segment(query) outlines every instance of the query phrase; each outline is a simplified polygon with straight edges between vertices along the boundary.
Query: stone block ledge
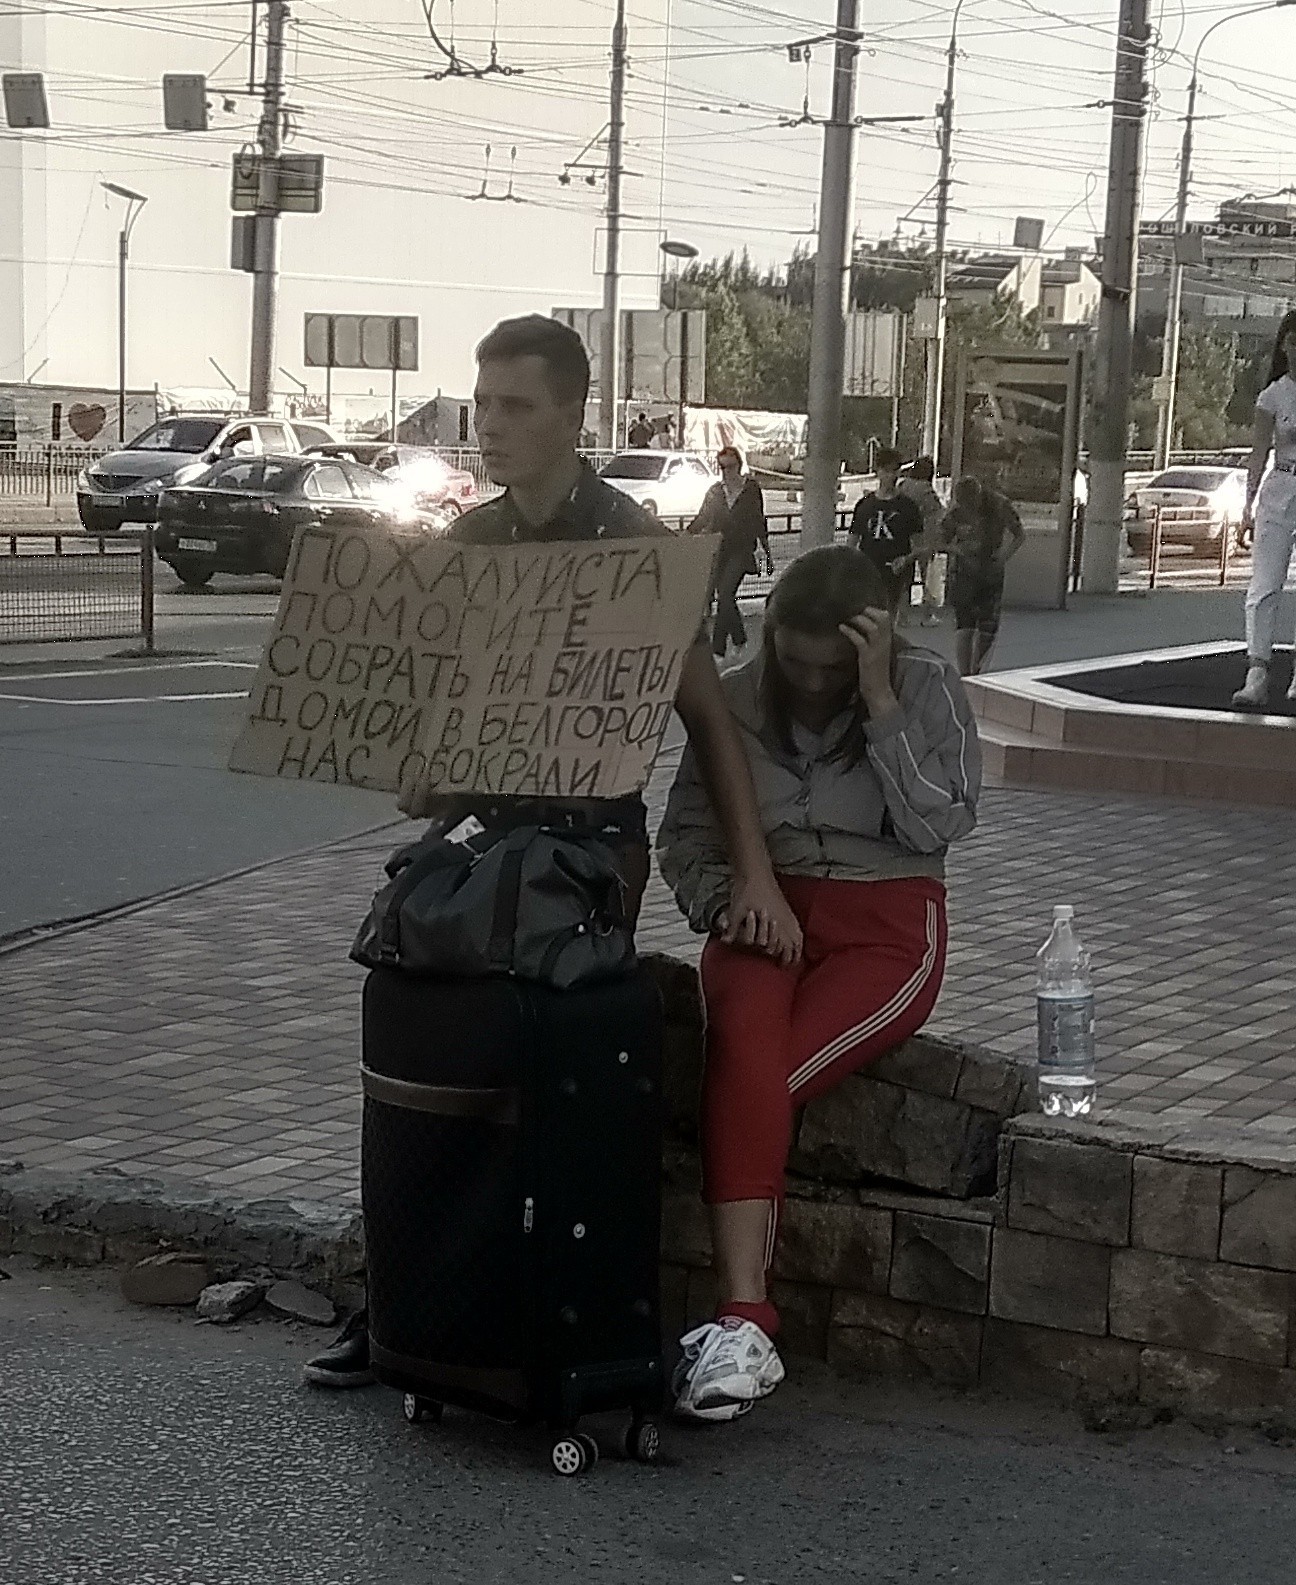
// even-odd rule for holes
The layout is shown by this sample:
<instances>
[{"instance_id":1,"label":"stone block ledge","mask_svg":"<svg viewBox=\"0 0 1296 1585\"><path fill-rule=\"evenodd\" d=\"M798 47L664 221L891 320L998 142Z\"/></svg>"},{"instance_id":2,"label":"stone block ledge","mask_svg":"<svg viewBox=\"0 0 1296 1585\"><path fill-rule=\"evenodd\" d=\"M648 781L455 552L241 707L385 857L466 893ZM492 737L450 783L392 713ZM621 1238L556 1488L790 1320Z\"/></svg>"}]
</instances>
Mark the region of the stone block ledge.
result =
<instances>
[{"instance_id":1,"label":"stone block ledge","mask_svg":"<svg viewBox=\"0 0 1296 1585\"><path fill-rule=\"evenodd\" d=\"M205 1253L218 1280L252 1270L296 1277L347 1306L358 1301L364 1278L364 1243L360 1211L311 1201L251 1201L207 1192L171 1180L130 1177L113 1168L95 1169L81 1175L57 1174L0 1162L0 1256L18 1252L74 1265L129 1264L167 1249Z\"/></svg>"},{"instance_id":2,"label":"stone block ledge","mask_svg":"<svg viewBox=\"0 0 1296 1585\"><path fill-rule=\"evenodd\" d=\"M1118 1401L1207 1423L1264 1423L1296 1430L1296 1174L1289 1151L1242 1128L1175 1127L1120 1112L1066 1124L1034 1115L1005 1120L999 1135L997 1192L967 1201L864 1185L823 1204L816 1184L790 1179L775 1286L789 1347L851 1370L909 1376L956 1388L981 1388L1092 1406ZM705 1220L677 1180L669 1195L663 1252L682 1325L705 1318L712 1299Z\"/></svg>"}]
</instances>

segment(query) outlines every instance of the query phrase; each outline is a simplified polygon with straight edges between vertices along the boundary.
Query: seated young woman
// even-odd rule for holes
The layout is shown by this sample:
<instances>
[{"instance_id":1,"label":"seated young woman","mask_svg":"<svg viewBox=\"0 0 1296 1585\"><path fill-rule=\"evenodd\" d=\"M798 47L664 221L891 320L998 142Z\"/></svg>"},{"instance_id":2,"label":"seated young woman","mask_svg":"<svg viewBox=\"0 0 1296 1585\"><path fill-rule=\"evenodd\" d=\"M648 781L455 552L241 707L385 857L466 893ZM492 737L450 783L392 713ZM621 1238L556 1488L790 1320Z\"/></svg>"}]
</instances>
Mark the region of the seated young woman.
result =
<instances>
[{"instance_id":1,"label":"seated young woman","mask_svg":"<svg viewBox=\"0 0 1296 1585\"><path fill-rule=\"evenodd\" d=\"M946 949L944 858L949 844L974 830L982 766L976 729L957 669L939 655L894 637L882 573L854 548L838 546L809 551L784 572L768 600L760 653L721 679L747 748L767 841L781 887L804 931L803 959L785 968L750 937L736 946L722 942L730 878L723 842L691 751L684 755L657 839L660 868L695 931L708 934L701 969L707 1031L701 1117L703 1196L709 1206L719 1301L714 1321L687 1334L673 1384L677 1414L716 1422L739 1417L775 1388L785 1373L775 1347L779 1319L769 1289L794 1111L914 1033L929 1016L941 985Z\"/></svg>"}]
</instances>

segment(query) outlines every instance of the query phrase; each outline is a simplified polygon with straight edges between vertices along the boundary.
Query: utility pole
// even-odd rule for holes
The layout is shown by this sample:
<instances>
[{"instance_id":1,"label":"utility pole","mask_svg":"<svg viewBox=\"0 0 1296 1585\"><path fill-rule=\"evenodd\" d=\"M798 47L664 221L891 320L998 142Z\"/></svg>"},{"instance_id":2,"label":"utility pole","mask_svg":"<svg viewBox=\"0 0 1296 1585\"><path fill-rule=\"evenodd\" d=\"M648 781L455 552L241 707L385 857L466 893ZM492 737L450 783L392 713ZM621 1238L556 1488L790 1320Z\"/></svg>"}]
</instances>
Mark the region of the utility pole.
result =
<instances>
[{"instance_id":1,"label":"utility pole","mask_svg":"<svg viewBox=\"0 0 1296 1585\"><path fill-rule=\"evenodd\" d=\"M607 180L607 230L601 335L599 443L605 451L617 447L621 358L620 285L619 256L620 252L621 204L627 31L625 17L625 0L618 0L613 34Z\"/></svg>"},{"instance_id":2,"label":"utility pole","mask_svg":"<svg viewBox=\"0 0 1296 1585\"><path fill-rule=\"evenodd\" d=\"M1085 593L1115 593L1118 589L1132 364L1132 338L1140 184L1147 105L1146 62L1149 41L1148 0L1121 0L1116 56L1102 270L1102 288L1096 344L1090 432L1090 478L1080 582Z\"/></svg>"},{"instance_id":3,"label":"utility pole","mask_svg":"<svg viewBox=\"0 0 1296 1585\"><path fill-rule=\"evenodd\" d=\"M279 157L282 151L284 116L284 40L289 11L285 0L267 0L267 30L262 112L257 137L260 153L258 205L255 216L255 243L249 386L249 402L252 413L265 413L270 410L275 353L278 270L279 182Z\"/></svg>"},{"instance_id":4,"label":"utility pole","mask_svg":"<svg viewBox=\"0 0 1296 1585\"><path fill-rule=\"evenodd\" d=\"M1188 92L1188 101L1181 150L1170 287L1162 349L1161 375L1163 395L1158 405L1158 422L1154 465L1157 470L1167 469L1173 442L1174 410L1180 351L1182 298L1184 273L1183 250L1189 194L1194 122L1198 83L1195 65Z\"/></svg>"},{"instance_id":5,"label":"utility pole","mask_svg":"<svg viewBox=\"0 0 1296 1585\"><path fill-rule=\"evenodd\" d=\"M856 61L858 53L858 0L838 0L831 114L825 126L820 196L820 218L815 265L809 374L808 437L801 539L804 548L832 543L835 534L841 454L841 425L845 353L845 332L851 280L854 183Z\"/></svg>"},{"instance_id":6,"label":"utility pole","mask_svg":"<svg viewBox=\"0 0 1296 1585\"><path fill-rule=\"evenodd\" d=\"M928 342L925 381L922 452L938 463L941 434L942 400L947 333L948 291L947 241L951 180L956 48L956 34L958 10L956 6L948 47L945 93L940 106L940 161L937 191L934 294L936 309L935 337Z\"/></svg>"}]
</instances>

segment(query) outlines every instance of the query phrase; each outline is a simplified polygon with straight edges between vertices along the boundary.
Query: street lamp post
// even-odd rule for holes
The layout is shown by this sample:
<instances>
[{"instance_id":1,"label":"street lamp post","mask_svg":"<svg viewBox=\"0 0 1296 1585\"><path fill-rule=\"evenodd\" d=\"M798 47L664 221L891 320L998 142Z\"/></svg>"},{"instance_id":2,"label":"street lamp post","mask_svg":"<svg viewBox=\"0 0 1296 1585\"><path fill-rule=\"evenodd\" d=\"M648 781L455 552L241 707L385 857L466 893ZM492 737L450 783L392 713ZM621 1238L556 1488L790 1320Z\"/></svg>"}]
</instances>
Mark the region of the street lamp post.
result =
<instances>
[{"instance_id":1,"label":"street lamp post","mask_svg":"<svg viewBox=\"0 0 1296 1585\"><path fill-rule=\"evenodd\" d=\"M1248 15L1296 4L1296 0L1270 0L1266 4L1254 6L1222 16L1204 32L1193 57L1181 149L1170 287L1162 352L1162 399L1158 405L1158 424L1154 462L1158 470L1167 468L1172 447L1180 356L1186 220L1190 189L1194 126L1199 82L1199 63L1203 47L1213 32L1226 23Z\"/></svg>"},{"instance_id":2,"label":"street lamp post","mask_svg":"<svg viewBox=\"0 0 1296 1585\"><path fill-rule=\"evenodd\" d=\"M678 390L678 407L676 445L682 450L686 407L688 399L688 383L690 348L688 319L686 312L680 319L680 366ZM663 255L675 262L671 277L673 285L671 306L673 311L679 312L679 262L698 258L699 249L685 241L667 238L660 243L660 250Z\"/></svg>"},{"instance_id":3,"label":"street lamp post","mask_svg":"<svg viewBox=\"0 0 1296 1585\"><path fill-rule=\"evenodd\" d=\"M101 181L100 185L106 191L125 200L126 208L119 236L118 255L118 438L120 443L125 441L126 396L127 296L127 270L130 238L135 224L148 198L116 183Z\"/></svg>"}]
</instances>

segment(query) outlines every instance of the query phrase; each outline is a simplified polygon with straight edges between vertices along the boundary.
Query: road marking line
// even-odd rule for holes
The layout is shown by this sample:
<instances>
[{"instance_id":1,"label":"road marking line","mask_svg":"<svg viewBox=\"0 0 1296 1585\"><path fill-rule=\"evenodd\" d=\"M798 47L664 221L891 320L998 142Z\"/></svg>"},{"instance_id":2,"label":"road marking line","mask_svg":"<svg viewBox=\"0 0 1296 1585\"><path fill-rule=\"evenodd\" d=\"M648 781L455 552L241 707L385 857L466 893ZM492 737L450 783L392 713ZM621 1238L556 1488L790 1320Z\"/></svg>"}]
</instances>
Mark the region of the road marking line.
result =
<instances>
[{"instance_id":1,"label":"road marking line","mask_svg":"<svg viewBox=\"0 0 1296 1585\"><path fill-rule=\"evenodd\" d=\"M159 702L188 702L202 700L245 699L250 696L247 690L230 692L208 692L170 695L71 699L53 696L0 693L0 702L16 702L63 706L93 706L147 704Z\"/></svg>"},{"instance_id":2,"label":"road marking line","mask_svg":"<svg viewBox=\"0 0 1296 1585\"><path fill-rule=\"evenodd\" d=\"M135 666L111 668L100 668L31 674L7 674L0 671L0 682L40 682L49 680L128 675L178 669L228 668L257 670L257 663L205 659L186 662L169 662L147 663Z\"/></svg>"}]
</instances>

